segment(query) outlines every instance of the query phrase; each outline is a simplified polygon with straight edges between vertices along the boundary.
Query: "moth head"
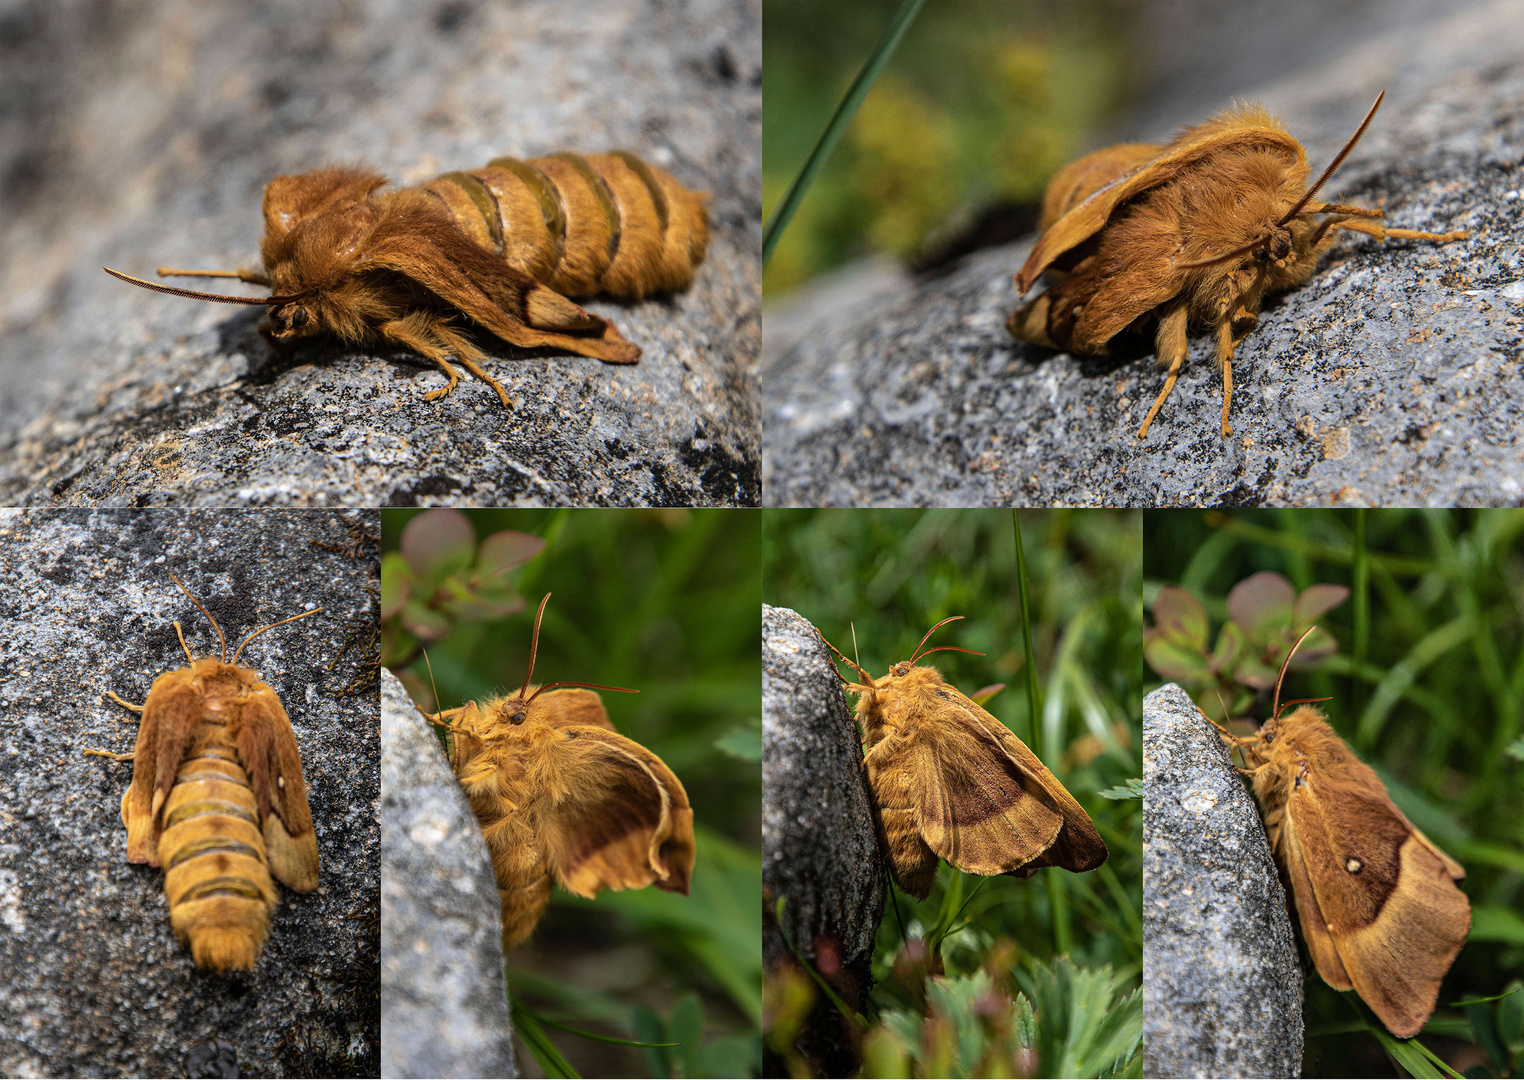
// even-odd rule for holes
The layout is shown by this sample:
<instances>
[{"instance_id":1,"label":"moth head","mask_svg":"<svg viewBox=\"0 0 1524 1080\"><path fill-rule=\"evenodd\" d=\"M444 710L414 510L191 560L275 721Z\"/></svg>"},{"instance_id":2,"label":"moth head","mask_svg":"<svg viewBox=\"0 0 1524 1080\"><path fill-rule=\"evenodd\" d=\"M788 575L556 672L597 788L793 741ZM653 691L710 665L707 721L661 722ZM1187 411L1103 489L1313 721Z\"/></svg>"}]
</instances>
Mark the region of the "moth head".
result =
<instances>
[{"instance_id":1,"label":"moth head","mask_svg":"<svg viewBox=\"0 0 1524 1080\"><path fill-rule=\"evenodd\" d=\"M294 338L313 334L320 329L319 321L302 301L292 301L269 309L270 328L274 336L281 339Z\"/></svg>"},{"instance_id":2,"label":"moth head","mask_svg":"<svg viewBox=\"0 0 1524 1080\"><path fill-rule=\"evenodd\" d=\"M316 320L309 309L316 300L314 289L301 289L285 295L273 295L262 298L244 297L205 292L164 285L137 278L103 267L107 273L121 280L149 290L171 295L214 302L242 305L265 306L270 315L277 336L284 337L314 332L318 329ZM161 275L236 277L251 281L262 281L266 279L246 275L246 271L177 271L162 267L158 269Z\"/></svg>"},{"instance_id":3,"label":"moth head","mask_svg":"<svg viewBox=\"0 0 1524 1080\"><path fill-rule=\"evenodd\" d=\"M1272 222L1267 222L1262 231L1246 244L1227 252L1192 262L1173 262L1175 269L1199 269L1233 261L1249 253L1257 263L1279 262L1287 257L1295 247L1292 233L1287 227L1302 215L1317 193L1342 164L1367 129L1385 96L1382 91L1356 131L1315 183L1310 186L1297 202ZM1322 212L1322 207L1313 207L1307 214ZM1304 225L1297 230L1303 235L1309 235Z\"/></svg>"},{"instance_id":4,"label":"moth head","mask_svg":"<svg viewBox=\"0 0 1524 1080\"><path fill-rule=\"evenodd\" d=\"M1293 245L1290 228L1276 224L1268 230L1267 239L1252 250L1252 255L1257 263L1279 262L1285 259L1293 249Z\"/></svg>"}]
</instances>

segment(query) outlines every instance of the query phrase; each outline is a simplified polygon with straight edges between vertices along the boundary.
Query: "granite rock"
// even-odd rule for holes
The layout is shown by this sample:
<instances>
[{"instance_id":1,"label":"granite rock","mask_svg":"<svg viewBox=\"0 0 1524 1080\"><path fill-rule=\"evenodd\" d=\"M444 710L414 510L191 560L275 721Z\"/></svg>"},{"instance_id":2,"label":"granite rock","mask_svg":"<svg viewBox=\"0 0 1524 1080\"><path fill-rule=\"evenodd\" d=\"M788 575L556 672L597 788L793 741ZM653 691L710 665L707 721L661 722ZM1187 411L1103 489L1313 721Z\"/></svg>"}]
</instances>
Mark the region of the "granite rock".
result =
<instances>
[{"instance_id":1,"label":"granite rock","mask_svg":"<svg viewBox=\"0 0 1524 1080\"><path fill-rule=\"evenodd\" d=\"M1012 278L1030 250L1031 240L975 254L935 279L890 278L875 261L857 286L847 271L823 287L862 302L826 306L802 297L768 309L763 369L764 483L768 505L1470 505L1523 503L1519 430L1524 414L1524 257L1518 240L1524 197L1524 5L1499 1L1446 8L1443 18L1414 19L1357 41L1305 72L1288 54L1284 77L1232 94L1266 103L1306 145L1315 169L1333 158L1382 87L1388 90L1383 110L1326 193L1331 198L1384 208L1395 227L1471 230L1468 240L1440 246L1345 235L1308 286L1271 300L1237 354L1231 439L1219 435L1222 385L1207 336L1192 338L1191 358L1145 443L1135 433L1163 382L1150 348L1105 360L1079 358L1014 341L1003 322L1019 302ZM1119 139L1156 141L1228 103L1226 99L1168 117L1142 109L1148 126L1116 132ZM785 347L772 348L775 324Z\"/></svg>"},{"instance_id":2,"label":"granite rock","mask_svg":"<svg viewBox=\"0 0 1524 1080\"><path fill-rule=\"evenodd\" d=\"M375 512L64 510L0 510L0 889L0 1076L209 1075L230 1063L246 1076L376 1075L379 1064L379 737L374 671L364 665L376 622L377 524ZM170 928L161 869L128 863L119 806L134 766L81 753L87 747L130 753L138 730L135 716L101 696L107 689L140 703L157 675L186 663L172 623L179 620L188 645L202 656L217 648L213 629L169 578L178 574L218 620L232 648L258 627L316 606L325 613L261 634L239 657L277 691L295 727L321 862L319 887L305 896L283 888L263 952L253 972L215 975L200 971Z\"/></svg>"},{"instance_id":3,"label":"granite rock","mask_svg":"<svg viewBox=\"0 0 1524 1080\"><path fill-rule=\"evenodd\" d=\"M760 0L535 0L513 4L382 1L293 8L282 3L97 5L75 0L19 0L0 19L0 501L13 504L314 505L755 504L760 497L757 359L760 348ZM273 176L336 161L367 161L404 184L484 164L496 155L629 148L711 194L712 243L691 290L638 303L587 302L645 351L640 363L625 367L483 339L487 368L509 388L513 412L470 375L440 402L423 399L445 376L409 352L351 352L326 339L302 346L290 360L276 358L255 331L261 312L154 295L106 277L102 265L149 277L157 265L229 268L258 262L261 187ZM258 293L233 281L225 292Z\"/></svg>"},{"instance_id":4,"label":"granite rock","mask_svg":"<svg viewBox=\"0 0 1524 1080\"><path fill-rule=\"evenodd\" d=\"M868 787L855 727L829 653L812 624L790 609L763 605L763 807L764 965L771 970L788 952L772 913L779 897L785 900L784 915L789 941L812 961L825 942L830 942L842 967L866 973L884 904L884 885Z\"/></svg>"},{"instance_id":5,"label":"granite rock","mask_svg":"<svg viewBox=\"0 0 1524 1080\"><path fill-rule=\"evenodd\" d=\"M382 980L382 1077L517 1076L501 939L500 905L484 839L476 820L432 730L424 722L399 681L388 671L382 675Z\"/></svg>"},{"instance_id":6,"label":"granite rock","mask_svg":"<svg viewBox=\"0 0 1524 1080\"><path fill-rule=\"evenodd\" d=\"M1151 1077L1292 1077L1300 1075L1303 1045L1303 973L1283 891L1255 802L1233 768L1224 743L1180 687L1167 683L1144 699L1144 985L1144 1075Z\"/></svg>"}]
</instances>

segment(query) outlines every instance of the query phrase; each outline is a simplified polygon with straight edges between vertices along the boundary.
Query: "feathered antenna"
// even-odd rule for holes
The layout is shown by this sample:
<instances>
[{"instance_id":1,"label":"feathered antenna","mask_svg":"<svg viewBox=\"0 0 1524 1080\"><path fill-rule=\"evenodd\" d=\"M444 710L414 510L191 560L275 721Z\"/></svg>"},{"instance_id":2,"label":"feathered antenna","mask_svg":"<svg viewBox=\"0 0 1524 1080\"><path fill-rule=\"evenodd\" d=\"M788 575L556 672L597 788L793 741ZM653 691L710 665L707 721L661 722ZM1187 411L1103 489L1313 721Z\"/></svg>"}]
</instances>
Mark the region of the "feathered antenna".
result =
<instances>
[{"instance_id":1,"label":"feathered antenna","mask_svg":"<svg viewBox=\"0 0 1524 1080\"><path fill-rule=\"evenodd\" d=\"M203 292L159 284L127 275L103 266L105 272L125 282L153 291L181 297L232 304L249 305L280 306L307 296L306 292L284 296L269 296L262 298L253 298ZM229 272L192 272L205 276L240 276ZM167 271L171 273L188 273L183 271ZM162 267L160 273L167 272Z\"/></svg>"},{"instance_id":2,"label":"feathered antenna","mask_svg":"<svg viewBox=\"0 0 1524 1080\"><path fill-rule=\"evenodd\" d=\"M526 698L536 660L538 640L544 610L552 593L547 592L540 603L535 620L528 670L520 694L520 698L526 707L540 694L548 690L560 687L572 686L617 692L638 693L638 690L583 682L558 682L541 686L530 696Z\"/></svg>"},{"instance_id":3,"label":"feathered antenna","mask_svg":"<svg viewBox=\"0 0 1524 1080\"><path fill-rule=\"evenodd\" d=\"M941 646L926 650L922 652L922 648L930 637L936 630L950 622L963 619L963 616L952 616L942 620L930 629L922 638L909 662L914 664L917 659L937 651L957 651L984 656L984 653L965 648L949 646Z\"/></svg>"},{"instance_id":4,"label":"feathered antenna","mask_svg":"<svg viewBox=\"0 0 1524 1080\"><path fill-rule=\"evenodd\" d=\"M1272 719L1278 719L1283 708L1288 708L1293 705L1326 701L1332 698L1300 699L1286 702L1283 707L1279 702L1279 696L1283 680L1292 658L1302 643L1317 628L1311 625L1299 638L1288 653L1280 669L1277 679L1272 708Z\"/></svg>"}]
</instances>

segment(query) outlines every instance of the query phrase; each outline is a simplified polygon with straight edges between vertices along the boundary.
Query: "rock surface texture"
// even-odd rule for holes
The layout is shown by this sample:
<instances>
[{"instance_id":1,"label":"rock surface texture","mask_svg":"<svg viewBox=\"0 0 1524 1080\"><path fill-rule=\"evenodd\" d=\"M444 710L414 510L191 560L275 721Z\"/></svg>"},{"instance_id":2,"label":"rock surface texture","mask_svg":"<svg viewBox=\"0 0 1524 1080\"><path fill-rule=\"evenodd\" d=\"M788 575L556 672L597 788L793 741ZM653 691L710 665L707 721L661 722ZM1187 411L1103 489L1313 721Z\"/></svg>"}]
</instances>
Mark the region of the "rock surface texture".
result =
<instances>
[{"instance_id":1,"label":"rock surface texture","mask_svg":"<svg viewBox=\"0 0 1524 1080\"><path fill-rule=\"evenodd\" d=\"M1191 358L1145 442L1135 434L1164 381L1148 345L1134 358L1083 359L1014 341L1003 322L1019 303L1012 277L1030 250L1030 241L973 255L946 276L918 281L869 265L863 286L841 277L829 286L857 303L828 306L803 298L768 312L764 372L764 481L768 505L1466 505L1523 503L1524 258L1519 239L1524 197L1524 6L1502 1L1446 9L1444 18L1391 29L1317 65L1234 95L1264 102L1306 146L1315 173L1331 160L1382 87L1388 95L1370 130L1324 194L1333 199L1384 208L1391 225L1434 231L1470 229L1470 239L1441 246L1345 235L1307 286L1270 301L1234 361L1233 437L1219 435L1222 385L1208 336L1192 337ZM1224 99L1118 137L1154 142L1228 104Z\"/></svg>"},{"instance_id":2,"label":"rock surface texture","mask_svg":"<svg viewBox=\"0 0 1524 1080\"><path fill-rule=\"evenodd\" d=\"M811 961L827 941L844 968L866 970L883 908L884 888L868 787L855 727L829 653L812 624L791 609L763 605L763 806L764 966L770 969L787 955L787 947L771 914L779 897L786 899L784 917L789 939Z\"/></svg>"},{"instance_id":3,"label":"rock surface texture","mask_svg":"<svg viewBox=\"0 0 1524 1080\"><path fill-rule=\"evenodd\" d=\"M1144 982L1144 1075L1151 1077L1290 1077L1300 1075L1303 1045L1303 974L1283 892L1255 802L1234 770L1224 744L1181 688L1167 683L1144 700Z\"/></svg>"},{"instance_id":4,"label":"rock surface texture","mask_svg":"<svg viewBox=\"0 0 1524 1080\"><path fill-rule=\"evenodd\" d=\"M810 622L791 609L763 605L763 969L770 973L792 962L789 944L829 979L850 1008L860 1009L872 985L871 958L884 904L884 881L872 806L857 732L829 651ZM847 1021L821 996L795 1036L793 1048L821 1076L854 1076L861 1064L857 1040L848 1036ZM768 1052L766 1075L780 1075L784 1064ZM776 919L776 904L783 899L786 941Z\"/></svg>"},{"instance_id":5,"label":"rock surface texture","mask_svg":"<svg viewBox=\"0 0 1524 1080\"><path fill-rule=\"evenodd\" d=\"M0 503L390 505L755 504L759 498L761 0L542 0L513 4L383 2L293 9L284 3L111 5L25 0L7 7L0 39L0 455ZM320 338L279 360L255 331L262 311L155 295L106 277L101 265L152 278L156 265L221 268L258 264L261 189L270 178L334 162L367 161L400 183L417 183L502 156L628 148L711 196L709 253L689 291L639 302L587 301L645 351L638 365L620 366L544 350L521 351L484 334L485 367L507 386L514 410L469 375L443 400L423 400L446 379L433 364L407 352L356 353ZM262 295L256 287L215 281L231 294Z\"/></svg>"},{"instance_id":6,"label":"rock surface texture","mask_svg":"<svg viewBox=\"0 0 1524 1080\"><path fill-rule=\"evenodd\" d=\"M385 854L382 869L382 1076L390 1078L459 1076L512 1077L517 1075L504 969L499 900L482 833L431 729L424 723L400 682L389 671L382 674L382 835Z\"/></svg>"},{"instance_id":7,"label":"rock surface texture","mask_svg":"<svg viewBox=\"0 0 1524 1080\"><path fill-rule=\"evenodd\" d=\"M151 513L127 510L0 510L0 822L0 1076L238 1075L205 1070L232 1066L247 1076L375 1076L379 1065L379 739L374 669L366 670L366 627L375 627L376 543L349 530L380 534L375 512ZM325 613L262 634L239 657L277 691L294 726L319 849L320 885L307 896L283 888L262 955L253 972L212 975L199 970L170 927L160 869L128 863L119 805L134 765L81 754L86 747L130 753L136 741L137 717L101 696L107 689L141 703L155 677L186 663L172 622L180 621L188 645L201 656L217 649L214 630L168 576L179 575L219 622L232 648L260 626L317 606Z\"/></svg>"}]
</instances>

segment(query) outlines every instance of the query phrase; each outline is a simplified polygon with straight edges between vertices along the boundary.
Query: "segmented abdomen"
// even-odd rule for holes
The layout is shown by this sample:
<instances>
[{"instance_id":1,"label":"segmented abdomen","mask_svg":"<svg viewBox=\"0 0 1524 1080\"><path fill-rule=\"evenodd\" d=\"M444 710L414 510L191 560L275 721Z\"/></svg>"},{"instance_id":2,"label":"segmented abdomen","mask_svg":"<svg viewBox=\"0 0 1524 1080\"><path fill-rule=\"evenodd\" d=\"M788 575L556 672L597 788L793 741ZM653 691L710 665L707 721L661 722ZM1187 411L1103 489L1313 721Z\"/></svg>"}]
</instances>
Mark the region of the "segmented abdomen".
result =
<instances>
[{"instance_id":1,"label":"segmented abdomen","mask_svg":"<svg viewBox=\"0 0 1524 1080\"><path fill-rule=\"evenodd\" d=\"M194 733L162 811L164 824L158 848L172 924L177 936L189 946L197 964L213 970L252 969L267 934L269 918L278 901L257 816L256 800L224 725L208 719Z\"/></svg>"},{"instance_id":2,"label":"segmented abdomen","mask_svg":"<svg viewBox=\"0 0 1524 1080\"><path fill-rule=\"evenodd\" d=\"M557 154L526 160L501 156L481 170L447 173L423 187L446 205L459 227L479 245L500 255L511 265L565 296L582 297L602 293L635 300L650 293L686 289L707 248L708 229L703 196L682 186L670 174L623 150L604 155Z\"/></svg>"}]
</instances>

